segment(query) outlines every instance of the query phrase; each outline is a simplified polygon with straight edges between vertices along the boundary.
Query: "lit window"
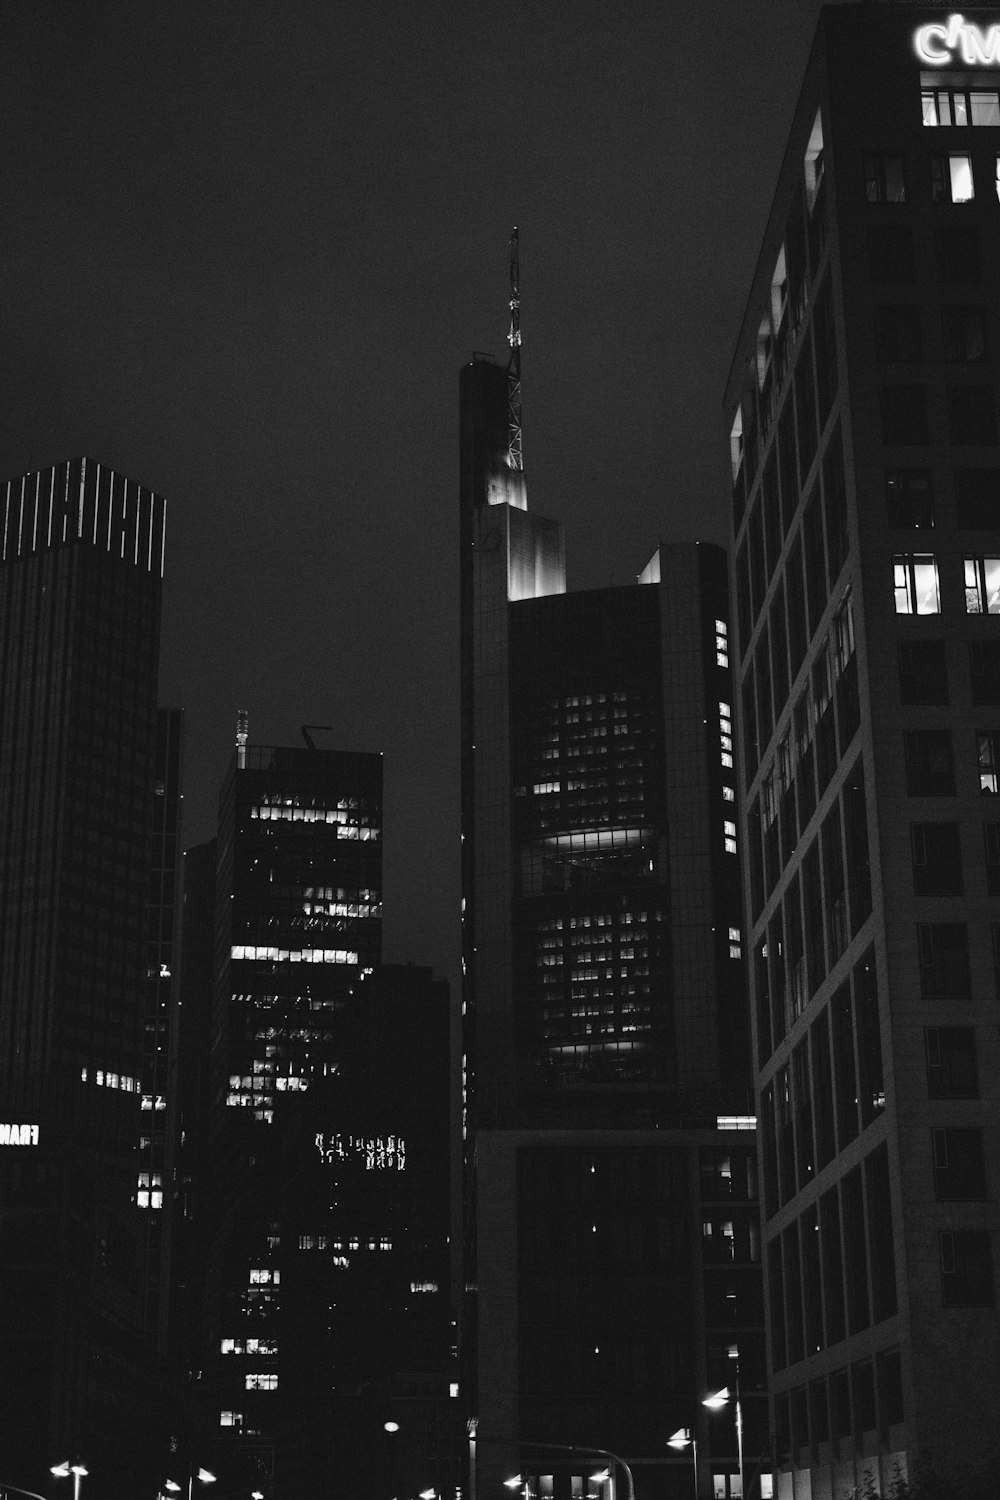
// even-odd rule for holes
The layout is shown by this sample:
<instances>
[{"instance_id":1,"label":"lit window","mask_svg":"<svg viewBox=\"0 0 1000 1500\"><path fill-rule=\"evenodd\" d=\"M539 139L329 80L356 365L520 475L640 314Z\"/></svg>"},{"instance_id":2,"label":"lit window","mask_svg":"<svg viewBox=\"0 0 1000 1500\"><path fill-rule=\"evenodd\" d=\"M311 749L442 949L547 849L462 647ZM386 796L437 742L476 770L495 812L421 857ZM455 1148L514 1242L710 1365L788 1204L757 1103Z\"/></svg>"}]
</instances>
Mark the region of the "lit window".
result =
<instances>
[{"instance_id":1,"label":"lit window","mask_svg":"<svg viewBox=\"0 0 1000 1500\"><path fill-rule=\"evenodd\" d=\"M974 186L970 154L962 153L951 153L931 158L931 194L933 202L949 202L958 204L974 200Z\"/></svg>"},{"instance_id":2,"label":"lit window","mask_svg":"<svg viewBox=\"0 0 1000 1500\"><path fill-rule=\"evenodd\" d=\"M727 820L724 823L724 839L726 852L737 853L736 828L735 822Z\"/></svg>"},{"instance_id":3,"label":"lit window","mask_svg":"<svg viewBox=\"0 0 1000 1500\"><path fill-rule=\"evenodd\" d=\"M272 1390L277 1388L278 1380L277 1373L248 1373L245 1377L245 1390Z\"/></svg>"},{"instance_id":4,"label":"lit window","mask_svg":"<svg viewBox=\"0 0 1000 1500\"><path fill-rule=\"evenodd\" d=\"M971 122L973 126L1000 127L1000 100L996 91L971 91L970 96L970 106Z\"/></svg>"},{"instance_id":5,"label":"lit window","mask_svg":"<svg viewBox=\"0 0 1000 1500\"><path fill-rule=\"evenodd\" d=\"M940 613L940 598L936 558L932 555L905 554L894 557L894 588L896 612L904 614L927 614Z\"/></svg>"},{"instance_id":6,"label":"lit window","mask_svg":"<svg viewBox=\"0 0 1000 1500\"><path fill-rule=\"evenodd\" d=\"M724 784L722 788L723 800L729 802L735 801L735 793L733 787Z\"/></svg>"},{"instance_id":7,"label":"lit window","mask_svg":"<svg viewBox=\"0 0 1000 1500\"><path fill-rule=\"evenodd\" d=\"M732 479L735 484L743 458L743 436L742 413L738 409L731 432L731 457Z\"/></svg>"},{"instance_id":8,"label":"lit window","mask_svg":"<svg viewBox=\"0 0 1000 1500\"><path fill-rule=\"evenodd\" d=\"M243 1414L232 1410L224 1410L220 1412L220 1426L227 1427L241 1427L243 1423Z\"/></svg>"},{"instance_id":9,"label":"lit window","mask_svg":"<svg viewBox=\"0 0 1000 1500\"><path fill-rule=\"evenodd\" d=\"M981 792L985 794L996 794L998 790L998 761L1000 761L1000 732L980 729L977 733L979 775Z\"/></svg>"},{"instance_id":10,"label":"lit window","mask_svg":"<svg viewBox=\"0 0 1000 1500\"><path fill-rule=\"evenodd\" d=\"M968 557L964 560L966 613L1000 613L1000 557Z\"/></svg>"}]
</instances>

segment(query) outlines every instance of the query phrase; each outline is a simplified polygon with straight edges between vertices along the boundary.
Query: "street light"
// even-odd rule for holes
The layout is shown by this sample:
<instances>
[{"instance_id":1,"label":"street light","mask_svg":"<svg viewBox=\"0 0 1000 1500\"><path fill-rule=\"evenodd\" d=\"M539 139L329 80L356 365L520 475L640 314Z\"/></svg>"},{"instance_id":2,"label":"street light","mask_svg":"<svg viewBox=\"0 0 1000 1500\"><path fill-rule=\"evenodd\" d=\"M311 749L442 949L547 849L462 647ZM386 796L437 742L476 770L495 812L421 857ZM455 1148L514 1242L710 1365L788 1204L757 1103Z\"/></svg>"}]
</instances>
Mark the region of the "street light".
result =
<instances>
[{"instance_id":1,"label":"street light","mask_svg":"<svg viewBox=\"0 0 1000 1500\"><path fill-rule=\"evenodd\" d=\"M68 1460L50 1467L50 1472L57 1477L67 1477L71 1472L74 1479L74 1491L73 1500L79 1500L82 1477L86 1476L88 1471L84 1465L78 1461L72 1465Z\"/></svg>"},{"instance_id":2,"label":"street light","mask_svg":"<svg viewBox=\"0 0 1000 1500\"><path fill-rule=\"evenodd\" d=\"M732 1399L735 1403L735 1413L741 1500L746 1500L744 1489L743 1432L742 1412L738 1385L732 1394L728 1386L703 1399L702 1404L714 1410L718 1410L725 1405Z\"/></svg>"},{"instance_id":3,"label":"street light","mask_svg":"<svg viewBox=\"0 0 1000 1500\"><path fill-rule=\"evenodd\" d=\"M195 1477L203 1484L210 1484L216 1482L216 1476L210 1471L202 1467L195 1469L193 1463L189 1469L189 1479L187 1489L187 1500L192 1500L193 1492L193 1485ZM182 1485L168 1478L164 1483L164 1488L174 1494L181 1494ZM74 1500L78 1500L78 1496L74 1496Z\"/></svg>"},{"instance_id":4,"label":"street light","mask_svg":"<svg viewBox=\"0 0 1000 1500\"><path fill-rule=\"evenodd\" d=\"M668 1440L668 1445L677 1450L681 1451L688 1446L692 1446L694 1486L695 1500L698 1500L697 1442L692 1428L680 1427Z\"/></svg>"}]
</instances>

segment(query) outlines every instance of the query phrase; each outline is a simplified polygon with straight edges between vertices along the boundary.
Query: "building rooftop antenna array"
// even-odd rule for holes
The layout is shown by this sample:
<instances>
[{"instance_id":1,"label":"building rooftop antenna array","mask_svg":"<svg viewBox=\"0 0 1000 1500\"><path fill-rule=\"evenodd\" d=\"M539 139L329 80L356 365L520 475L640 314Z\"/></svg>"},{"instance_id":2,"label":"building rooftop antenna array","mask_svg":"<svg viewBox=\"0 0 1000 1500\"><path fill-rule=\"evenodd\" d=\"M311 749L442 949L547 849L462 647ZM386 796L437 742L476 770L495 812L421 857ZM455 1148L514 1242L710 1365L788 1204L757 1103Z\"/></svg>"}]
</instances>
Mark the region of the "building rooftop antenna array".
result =
<instances>
[{"instance_id":1,"label":"building rooftop antenna array","mask_svg":"<svg viewBox=\"0 0 1000 1500\"><path fill-rule=\"evenodd\" d=\"M511 469L519 472L523 470L521 415L521 343L519 281L519 258L518 229L515 225L510 238L510 298L509 303L511 318L508 340L511 350L507 368L508 382L508 425L509 429L508 464Z\"/></svg>"}]
</instances>

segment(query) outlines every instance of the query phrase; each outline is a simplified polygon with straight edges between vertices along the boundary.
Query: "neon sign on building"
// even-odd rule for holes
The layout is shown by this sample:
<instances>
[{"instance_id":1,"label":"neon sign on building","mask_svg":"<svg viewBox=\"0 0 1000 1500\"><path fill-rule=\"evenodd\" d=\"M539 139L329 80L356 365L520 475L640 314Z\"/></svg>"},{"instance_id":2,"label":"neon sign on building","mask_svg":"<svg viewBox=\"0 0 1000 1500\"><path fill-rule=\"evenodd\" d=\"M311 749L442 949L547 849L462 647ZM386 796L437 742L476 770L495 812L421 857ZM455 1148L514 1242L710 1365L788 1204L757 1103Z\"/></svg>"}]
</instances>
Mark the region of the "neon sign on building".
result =
<instances>
[{"instance_id":1,"label":"neon sign on building","mask_svg":"<svg viewBox=\"0 0 1000 1500\"><path fill-rule=\"evenodd\" d=\"M39 1146L39 1124L15 1123L2 1122L0 1126L0 1146Z\"/></svg>"},{"instance_id":2,"label":"neon sign on building","mask_svg":"<svg viewBox=\"0 0 1000 1500\"><path fill-rule=\"evenodd\" d=\"M933 23L922 26L915 31L913 40L916 53L921 62L938 67L951 63L961 63L968 66L1000 66L1000 22L985 29L966 21L961 13L952 13L945 24Z\"/></svg>"}]
</instances>

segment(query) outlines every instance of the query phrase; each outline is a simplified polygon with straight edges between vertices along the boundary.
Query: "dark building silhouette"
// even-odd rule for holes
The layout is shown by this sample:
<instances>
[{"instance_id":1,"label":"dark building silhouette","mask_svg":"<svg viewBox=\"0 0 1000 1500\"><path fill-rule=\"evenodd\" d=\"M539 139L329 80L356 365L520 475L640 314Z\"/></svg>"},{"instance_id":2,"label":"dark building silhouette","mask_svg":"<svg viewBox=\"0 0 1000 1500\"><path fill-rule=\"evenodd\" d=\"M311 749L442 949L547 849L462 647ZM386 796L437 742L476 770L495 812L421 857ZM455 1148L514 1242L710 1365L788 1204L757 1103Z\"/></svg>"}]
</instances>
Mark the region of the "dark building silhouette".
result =
<instances>
[{"instance_id":1,"label":"dark building silhouette","mask_svg":"<svg viewBox=\"0 0 1000 1500\"><path fill-rule=\"evenodd\" d=\"M997 419L1000 269L1000 55L995 12L945 13L912 5L854 4L824 9L790 136L728 387L741 722L740 791L747 817L751 990L760 1129L772 1409L781 1496L839 1497L871 1472L876 1485L890 1484L896 1465L913 1479L922 1454L947 1470L984 1464L1000 1428L1000 1332L996 1308L999 1178L997 1030L1000 858L994 796L1000 703L1000 460Z\"/></svg>"},{"instance_id":2,"label":"dark building silhouette","mask_svg":"<svg viewBox=\"0 0 1000 1500\"><path fill-rule=\"evenodd\" d=\"M132 1493L150 1477L143 1465L165 1416L158 1364L142 1341L151 1286L145 1216L137 1210L137 1146L143 1130L145 1001L150 843L157 725L156 696L164 505L159 496L87 458L9 480L0 491L0 932L0 1268L6 1292L0 1328L0 1397L5 1413L4 1474L35 1490L54 1485L48 1467L62 1458L81 1456L108 1495Z\"/></svg>"},{"instance_id":3,"label":"dark building silhouette","mask_svg":"<svg viewBox=\"0 0 1000 1500\"><path fill-rule=\"evenodd\" d=\"M561 528L526 510L523 474L512 459L509 372L478 358L461 373L464 1084L467 1230L464 1395L471 1436L470 1488L486 1496L519 1471L534 1495L596 1494L594 1444L628 1460L639 1496L690 1495L692 1454L673 1454L666 1439L683 1426L696 1431L700 1488L738 1494L741 1470L733 1406L710 1420L701 1398L723 1386L740 1387L746 1481L766 1448L754 1141L749 1096L726 566L723 550L706 545L660 546L634 586L565 594Z\"/></svg>"}]
</instances>

